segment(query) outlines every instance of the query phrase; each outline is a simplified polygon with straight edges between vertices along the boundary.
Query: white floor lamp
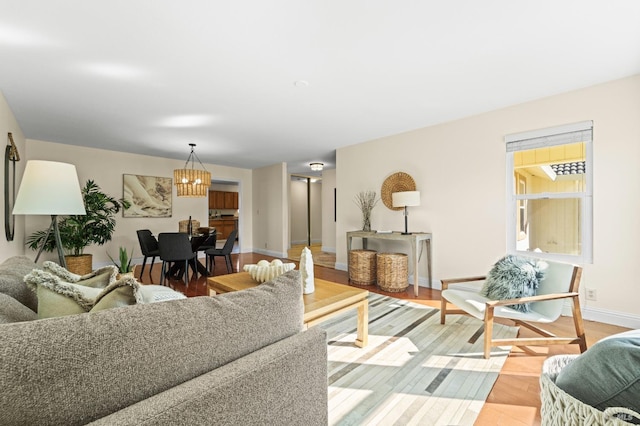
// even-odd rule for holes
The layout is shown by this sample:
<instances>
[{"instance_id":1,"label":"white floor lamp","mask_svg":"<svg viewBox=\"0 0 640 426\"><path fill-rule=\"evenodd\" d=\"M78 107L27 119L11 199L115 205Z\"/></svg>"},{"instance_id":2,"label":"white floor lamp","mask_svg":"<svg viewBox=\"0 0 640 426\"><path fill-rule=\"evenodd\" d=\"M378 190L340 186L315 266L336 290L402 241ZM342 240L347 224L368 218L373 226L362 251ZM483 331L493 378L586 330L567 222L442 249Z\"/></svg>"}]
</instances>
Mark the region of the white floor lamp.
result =
<instances>
[{"instance_id":1,"label":"white floor lamp","mask_svg":"<svg viewBox=\"0 0 640 426\"><path fill-rule=\"evenodd\" d=\"M35 260L37 262L41 253L45 246L51 232L53 230L60 265L66 268L63 249L58 228L57 215L82 215L86 214L82 195L75 166L71 164L47 161L33 160L27 162L25 170L16 199L13 210L13 215L51 215L51 223Z\"/></svg>"}]
</instances>

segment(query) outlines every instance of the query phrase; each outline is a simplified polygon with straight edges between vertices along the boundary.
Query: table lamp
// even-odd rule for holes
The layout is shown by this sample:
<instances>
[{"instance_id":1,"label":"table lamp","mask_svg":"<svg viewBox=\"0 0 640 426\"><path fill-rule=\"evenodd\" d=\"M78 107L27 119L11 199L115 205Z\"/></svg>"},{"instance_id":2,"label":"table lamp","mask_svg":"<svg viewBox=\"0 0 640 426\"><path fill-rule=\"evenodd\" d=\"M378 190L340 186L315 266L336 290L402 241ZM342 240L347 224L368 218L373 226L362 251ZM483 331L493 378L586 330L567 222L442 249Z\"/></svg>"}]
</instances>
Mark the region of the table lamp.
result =
<instances>
[{"instance_id":1,"label":"table lamp","mask_svg":"<svg viewBox=\"0 0 640 426\"><path fill-rule=\"evenodd\" d=\"M40 255L45 246L51 232L53 230L60 265L66 268L66 264L57 221L57 215L82 215L86 214L82 195L75 166L71 164L48 161L33 160L27 162L13 210L13 215L51 215L51 224L35 259L36 264Z\"/></svg>"},{"instance_id":2,"label":"table lamp","mask_svg":"<svg viewBox=\"0 0 640 426\"><path fill-rule=\"evenodd\" d=\"M409 235L412 233L408 232L408 213L407 206L420 206L420 191L404 191L402 192L398 192L392 193L392 207L404 207L405 227L405 232L401 233L404 235Z\"/></svg>"}]
</instances>

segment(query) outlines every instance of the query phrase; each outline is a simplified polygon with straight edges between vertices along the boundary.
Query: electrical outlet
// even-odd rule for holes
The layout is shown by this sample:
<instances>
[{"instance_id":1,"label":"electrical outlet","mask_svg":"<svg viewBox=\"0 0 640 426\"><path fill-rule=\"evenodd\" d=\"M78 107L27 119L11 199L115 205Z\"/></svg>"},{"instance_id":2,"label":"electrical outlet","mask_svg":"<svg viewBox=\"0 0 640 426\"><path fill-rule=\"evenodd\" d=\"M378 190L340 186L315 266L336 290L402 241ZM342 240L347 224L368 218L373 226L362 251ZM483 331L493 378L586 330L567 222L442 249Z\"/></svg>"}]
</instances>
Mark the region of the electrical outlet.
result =
<instances>
[{"instance_id":1,"label":"electrical outlet","mask_svg":"<svg viewBox=\"0 0 640 426\"><path fill-rule=\"evenodd\" d=\"M597 300L597 293L595 289L586 288L586 300L595 301Z\"/></svg>"}]
</instances>

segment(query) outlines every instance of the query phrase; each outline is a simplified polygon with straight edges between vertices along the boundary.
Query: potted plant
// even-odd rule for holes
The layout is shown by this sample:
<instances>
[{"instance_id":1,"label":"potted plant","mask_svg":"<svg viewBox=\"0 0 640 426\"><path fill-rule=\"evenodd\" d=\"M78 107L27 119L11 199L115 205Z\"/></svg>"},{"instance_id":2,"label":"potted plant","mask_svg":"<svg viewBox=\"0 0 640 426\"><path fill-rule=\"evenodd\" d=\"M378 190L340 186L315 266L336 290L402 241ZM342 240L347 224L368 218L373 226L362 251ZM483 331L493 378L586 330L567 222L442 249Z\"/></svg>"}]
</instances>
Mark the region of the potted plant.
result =
<instances>
[{"instance_id":1,"label":"potted plant","mask_svg":"<svg viewBox=\"0 0 640 426\"><path fill-rule=\"evenodd\" d=\"M78 274L85 274L92 271L92 255L83 253L86 246L93 244L102 245L111 240L116 225L115 216L121 209L129 207L130 203L123 199L116 199L104 193L98 185L92 180L88 180L81 190L87 215L72 215L62 217L58 225L63 248L66 254L65 259L67 263L67 269ZM34 233L27 238L27 245L32 249L37 250L45 238L47 238L43 249L50 252L55 249L55 240L52 234L47 235L47 230L41 230Z\"/></svg>"},{"instance_id":2,"label":"potted plant","mask_svg":"<svg viewBox=\"0 0 640 426\"><path fill-rule=\"evenodd\" d=\"M106 253L116 267L118 267L119 276L125 275L130 274L128 275L133 275L133 268L131 264L133 257L134 250L133 247L130 255L125 247L120 246L119 251L118 262L112 258L110 254Z\"/></svg>"}]
</instances>

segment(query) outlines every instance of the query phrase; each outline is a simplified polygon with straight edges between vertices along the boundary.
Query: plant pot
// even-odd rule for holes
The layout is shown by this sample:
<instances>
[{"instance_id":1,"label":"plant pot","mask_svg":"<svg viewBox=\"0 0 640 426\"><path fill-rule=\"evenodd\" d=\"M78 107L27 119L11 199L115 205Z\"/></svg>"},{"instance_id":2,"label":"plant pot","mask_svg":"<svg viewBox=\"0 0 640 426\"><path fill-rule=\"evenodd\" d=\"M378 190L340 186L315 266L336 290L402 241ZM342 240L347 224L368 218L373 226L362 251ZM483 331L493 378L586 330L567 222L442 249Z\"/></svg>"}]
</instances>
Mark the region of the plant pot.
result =
<instances>
[{"instance_id":1,"label":"plant pot","mask_svg":"<svg viewBox=\"0 0 640 426\"><path fill-rule=\"evenodd\" d=\"M122 273L118 273L116 277L117 280L120 280L121 278L128 277L135 278L133 270L132 272Z\"/></svg>"},{"instance_id":2,"label":"plant pot","mask_svg":"<svg viewBox=\"0 0 640 426\"><path fill-rule=\"evenodd\" d=\"M67 269L71 272L79 275L83 275L88 274L92 272L92 254L84 254L80 255L69 255L65 256L65 260L67 265Z\"/></svg>"}]
</instances>

